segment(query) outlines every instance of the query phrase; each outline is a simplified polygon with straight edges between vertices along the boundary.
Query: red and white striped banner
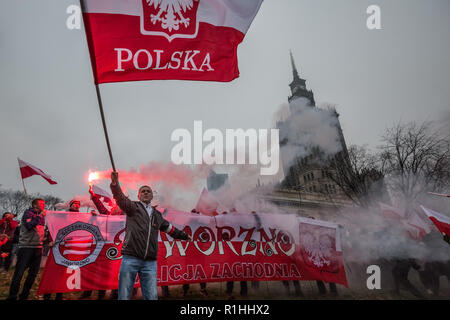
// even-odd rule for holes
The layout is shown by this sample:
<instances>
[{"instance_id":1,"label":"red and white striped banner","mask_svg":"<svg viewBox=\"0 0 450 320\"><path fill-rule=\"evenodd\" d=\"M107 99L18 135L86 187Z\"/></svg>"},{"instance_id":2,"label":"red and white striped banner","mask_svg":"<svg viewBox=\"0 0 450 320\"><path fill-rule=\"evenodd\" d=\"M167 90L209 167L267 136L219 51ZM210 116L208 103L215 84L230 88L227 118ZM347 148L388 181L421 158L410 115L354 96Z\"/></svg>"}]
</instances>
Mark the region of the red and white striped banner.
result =
<instances>
[{"instance_id":1,"label":"red and white striped banner","mask_svg":"<svg viewBox=\"0 0 450 320\"><path fill-rule=\"evenodd\" d=\"M84 0L84 20L94 73L95 83L166 79L216 81L230 81L239 76L237 60L237 47L242 41L260 7L262 0L111 0Z\"/></svg>"},{"instance_id":2,"label":"red and white striped banner","mask_svg":"<svg viewBox=\"0 0 450 320\"><path fill-rule=\"evenodd\" d=\"M158 259L158 285L171 285L204 282L239 281L308 280L320 280L347 285L341 246L339 227L333 223L297 217L293 215L271 214L233 213L213 217L172 210L168 210L164 217L178 228L183 230L192 236L193 242L175 241L165 233L160 233ZM125 216L95 216L85 213L73 214L61 212L49 212L46 217L50 232L55 242L44 270L38 293L63 292L89 290L105 290L117 288L121 257L120 253L125 227Z\"/></svg>"}]
</instances>

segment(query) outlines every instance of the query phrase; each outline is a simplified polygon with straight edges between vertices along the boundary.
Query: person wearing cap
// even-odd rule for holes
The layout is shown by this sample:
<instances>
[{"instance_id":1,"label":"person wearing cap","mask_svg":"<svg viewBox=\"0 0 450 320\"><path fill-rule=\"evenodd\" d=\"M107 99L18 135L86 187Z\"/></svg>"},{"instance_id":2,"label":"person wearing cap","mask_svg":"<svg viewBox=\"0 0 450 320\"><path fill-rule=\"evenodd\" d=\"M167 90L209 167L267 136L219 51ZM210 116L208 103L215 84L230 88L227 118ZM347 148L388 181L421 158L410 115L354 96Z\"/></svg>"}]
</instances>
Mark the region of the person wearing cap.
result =
<instances>
[{"instance_id":1,"label":"person wearing cap","mask_svg":"<svg viewBox=\"0 0 450 320\"><path fill-rule=\"evenodd\" d=\"M2 217L0 221L0 265L3 264L4 271L8 271L11 264L13 239L14 233L17 226L18 222L14 220L15 215L10 212L5 212Z\"/></svg>"},{"instance_id":2,"label":"person wearing cap","mask_svg":"<svg viewBox=\"0 0 450 320\"><path fill-rule=\"evenodd\" d=\"M130 300L137 274L139 277L144 300L157 300L157 269L158 235L159 231L167 232L172 238L190 241L191 237L184 232L174 227L170 222L163 218L162 213L152 206L153 192L149 186L140 186L138 196L139 201L132 201L124 195L119 184L118 172L113 171L111 174L111 182L110 187L117 204L126 214L126 227L124 243L121 251L122 258L119 275L119 300Z\"/></svg>"},{"instance_id":3,"label":"person wearing cap","mask_svg":"<svg viewBox=\"0 0 450 320\"><path fill-rule=\"evenodd\" d=\"M79 200L74 199L70 201L69 206L69 210L67 211L72 212L79 212L80 206L81 204Z\"/></svg>"}]
</instances>

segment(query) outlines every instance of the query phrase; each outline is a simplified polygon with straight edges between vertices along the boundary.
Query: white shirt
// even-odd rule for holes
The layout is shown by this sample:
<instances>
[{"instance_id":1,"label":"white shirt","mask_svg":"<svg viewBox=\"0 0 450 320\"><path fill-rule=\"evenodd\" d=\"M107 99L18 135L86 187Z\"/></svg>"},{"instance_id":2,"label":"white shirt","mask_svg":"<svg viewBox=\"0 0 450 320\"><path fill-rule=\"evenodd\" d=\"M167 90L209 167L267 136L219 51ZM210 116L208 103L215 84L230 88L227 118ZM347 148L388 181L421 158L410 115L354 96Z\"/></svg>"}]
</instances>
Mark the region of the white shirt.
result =
<instances>
[{"instance_id":1,"label":"white shirt","mask_svg":"<svg viewBox=\"0 0 450 320\"><path fill-rule=\"evenodd\" d=\"M149 216L150 217L151 217L153 210L152 206L151 208L151 203L148 204L148 205L145 203L141 201L142 206L143 205L147 212Z\"/></svg>"}]
</instances>

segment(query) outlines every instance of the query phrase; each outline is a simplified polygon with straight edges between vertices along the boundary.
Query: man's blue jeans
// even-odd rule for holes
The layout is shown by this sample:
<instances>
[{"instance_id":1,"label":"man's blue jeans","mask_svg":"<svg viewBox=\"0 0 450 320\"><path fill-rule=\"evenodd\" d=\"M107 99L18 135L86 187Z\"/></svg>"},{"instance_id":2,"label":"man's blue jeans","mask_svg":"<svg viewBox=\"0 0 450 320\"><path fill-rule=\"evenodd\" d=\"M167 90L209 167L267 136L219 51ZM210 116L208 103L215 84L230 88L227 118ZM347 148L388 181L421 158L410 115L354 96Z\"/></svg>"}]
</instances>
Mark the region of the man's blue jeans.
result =
<instances>
[{"instance_id":1,"label":"man's blue jeans","mask_svg":"<svg viewBox=\"0 0 450 320\"><path fill-rule=\"evenodd\" d=\"M157 300L157 261L147 261L131 256L123 255L119 275L118 300L130 300L137 274L138 273L144 300Z\"/></svg>"}]
</instances>

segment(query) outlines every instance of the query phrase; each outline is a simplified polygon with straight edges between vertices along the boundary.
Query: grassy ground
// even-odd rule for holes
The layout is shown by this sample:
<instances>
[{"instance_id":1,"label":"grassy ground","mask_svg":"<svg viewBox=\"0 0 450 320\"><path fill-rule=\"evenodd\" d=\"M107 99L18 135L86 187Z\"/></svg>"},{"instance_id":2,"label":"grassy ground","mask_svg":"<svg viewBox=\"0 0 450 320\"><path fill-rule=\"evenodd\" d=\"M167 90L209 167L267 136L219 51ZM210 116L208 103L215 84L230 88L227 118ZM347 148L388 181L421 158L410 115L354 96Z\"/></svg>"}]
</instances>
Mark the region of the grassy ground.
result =
<instances>
[{"instance_id":1,"label":"grassy ground","mask_svg":"<svg viewBox=\"0 0 450 320\"><path fill-rule=\"evenodd\" d=\"M300 281L303 297L298 297L293 294L294 289L291 282L289 295L280 281L260 282L259 289L253 289L250 282L248 282L248 298L240 297L240 282L234 282L233 298L237 300L249 299L250 300L299 300L303 299L316 300L332 299L353 300L381 300L404 299L418 299L407 291L401 291L399 296L393 292L391 273L388 268L382 268L384 271L381 278L382 290L368 290L366 286L366 277L365 270L359 270L354 267L348 267L347 274L348 288L341 285L337 285L339 296L323 295L319 295L316 283L315 281ZM226 288L226 282L207 283L208 296L204 297L200 292L199 284L192 284L187 295L183 296L182 285L170 286L170 297L162 297L160 287L158 287L159 300L177 300L182 299L201 300L205 299L210 300L225 300L228 298L225 292ZM423 293L426 299L439 299L450 300L450 285L444 276L440 278L440 293L439 297L428 295L425 289L421 284L418 277L417 272L410 272L409 279L413 285ZM8 296L10 284L14 271L14 266L7 273L1 268L0 275L0 300L4 300ZM42 296L36 294L41 277L43 269L41 268L29 297L30 300L42 300ZM64 300L77 300L82 296L80 292L64 293ZM134 299L143 299L139 288L138 292ZM94 291L91 298L93 300L97 300L97 292ZM22 285L25 280L27 273L25 273L22 280ZM110 291L106 293L106 299L109 299ZM45 266L45 257L40 266Z\"/></svg>"},{"instance_id":2,"label":"grassy ground","mask_svg":"<svg viewBox=\"0 0 450 320\"><path fill-rule=\"evenodd\" d=\"M317 300L322 299L367 300L416 299L413 295L408 292L402 291L400 295L394 294L390 288L383 290L372 290L365 289L360 286L353 286L349 280L350 288L346 288L338 284L339 295L336 297L328 295L323 296L319 295L315 281L302 281L301 286L304 297L297 297L292 295L294 289L291 284L291 294L287 294L285 289L280 281L272 281L270 282L260 282L259 289L253 289L248 281L248 300L295 300L308 299ZM173 286L170 287L170 297L167 298L161 297L161 289L157 288L161 300L174 300L183 299L200 300L204 299L213 300L226 300L227 297L225 293L226 285L225 281L220 283L207 283L208 296L206 297L200 294L200 289L198 284L191 285L188 294L184 297L181 285ZM8 295L10 283L14 270L12 267L8 272L0 271L0 300L5 299ZM440 297L427 296L427 298L434 299L450 299L450 291L445 279L441 278L442 287ZM29 297L30 300L42 300L42 296L38 296L36 293L43 269L42 268L38 275ZM80 298L81 292L65 293L64 300L76 300ZM245 299L239 295L240 287L239 282L235 282L234 286L233 295L234 299L238 300ZM97 292L94 291L91 298L94 301L97 297ZM139 289L138 293L134 299L141 299L142 297ZM109 298L110 292L108 291L105 299ZM26 272L21 282L25 281ZM415 284L420 290L422 288Z\"/></svg>"}]
</instances>

